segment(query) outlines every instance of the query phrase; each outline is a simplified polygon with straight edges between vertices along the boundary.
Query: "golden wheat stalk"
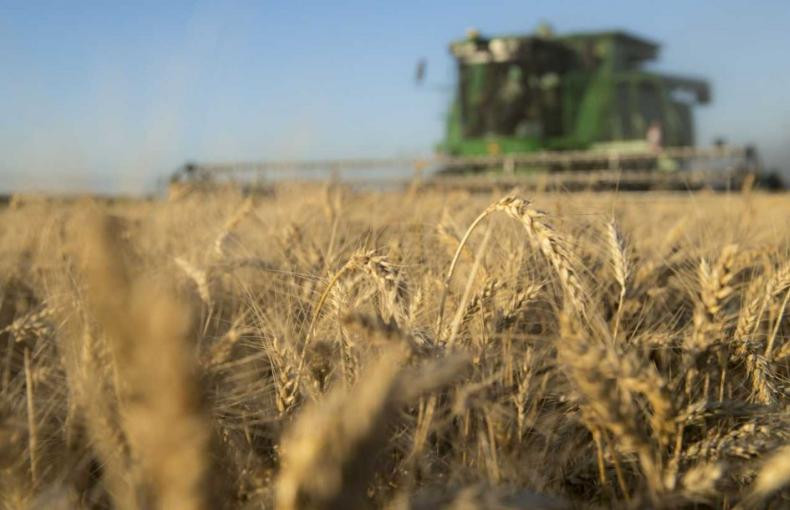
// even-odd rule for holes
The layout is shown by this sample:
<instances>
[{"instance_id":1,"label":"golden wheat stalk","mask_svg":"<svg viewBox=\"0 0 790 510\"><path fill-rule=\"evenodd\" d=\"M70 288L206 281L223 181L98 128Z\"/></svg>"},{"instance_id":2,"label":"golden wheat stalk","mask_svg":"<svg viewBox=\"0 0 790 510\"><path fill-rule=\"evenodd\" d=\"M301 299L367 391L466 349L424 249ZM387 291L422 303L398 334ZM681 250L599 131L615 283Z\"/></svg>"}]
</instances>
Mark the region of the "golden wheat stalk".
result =
<instances>
[{"instance_id":1,"label":"golden wheat stalk","mask_svg":"<svg viewBox=\"0 0 790 510\"><path fill-rule=\"evenodd\" d=\"M487 229L483 240L480 245L470 272L461 301L455 318L451 326L449 336L447 342L447 347L452 347L454 343L457 334L463 321L466 305L469 299L473 282L481 265L485 250L489 241L491 234L491 228Z\"/></svg>"},{"instance_id":2,"label":"golden wheat stalk","mask_svg":"<svg viewBox=\"0 0 790 510\"><path fill-rule=\"evenodd\" d=\"M747 496L736 508L755 508L760 503L790 483L790 444L780 448L764 461L750 490L750 492Z\"/></svg>"},{"instance_id":3,"label":"golden wheat stalk","mask_svg":"<svg viewBox=\"0 0 790 510\"><path fill-rule=\"evenodd\" d=\"M205 424L195 377L196 366L186 342L190 327L190 315L187 309L170 296L161 287L132 274L122 260L120 243L114 236L117 230L107 220L99 219L88 225L88 240L82 253L91 306L109 339L121 386L119 407L123 425L140 472L139 479L141 489L148 492L148 497L156 508L187 510L206 508L205 478L208 470L208 430Z\"/></svg>"},{"instance_id":4,"label":"golden wheat stalk","mask_svg":"<svg viewBox=\"0 0 790 510\"><path fill-rule=\"evenodd\" d=\"M368 508L366 490L375 473L377 455L387 445L388 429L398 421L397 414L398 407L425 392L434 390L454 379L465 365L458 360L448 359L424 366L418 371L407 370L403 366L409 353L402 344L388 347L365 369L358 382L350 391L339 385L321 400L303 410L286 434L282 443L282 462L276 485L276 507L281 510L342 508L350 510Z\"/></svg>"},{"instance_id":5,"label":"golden wheat stalk","mask_svg":"<svg viewBox=\"0 0 790 510\"><path fill-rule=\"evenodd\" d=\"M735 333L736 340L741 341L748 340L750 336L755 335L759 326L768 303L786 289L790 287L790 262L777 269L768 279L756 279L748 289L746 295L746 305L741 307Z\"/></svg>"},{"instance_id":6,"label":"golden wheat stalk","mask_svg":"<svg viewBox=\"0 0 790 510\"><path fill-rule=\"evenodd\" d=\"M253 212L254 208L254 204L252 197L248 197L234 213L228 219L224 224L219 234L216 238L214 244L214 254L220 257L225 256L225 246L233 231L243 220Z\"/></svg>"},{"instance_id":7,"label":"golden wheat stalk","mask_svg":"<svg viewBox=\"0 0 790 510\"><path fill-rule=\"evenodd\" d=\"M625 244L614 220L612 218L607 224L607 245L610 261L615 278L620 288L612 336L616 339L618 334L622 312L623 305L625 298L627 287L627 280L630 274L630 269L625 250Z\"/></svg>"},{"instance_id":8,"label":"golden wheat stalk","mask_svg":"<svg viewBox=\"0 0 790 510\"><path fill-rule=\"evenodd\" d=\"M206 306L210 309L212 304L208 276L207 272L198 268L182 257L175 257L174 260L176 264L194 284L200 298Z\"/></svg>"},{"instance_id":9,"label":"golden wheat stalk","mask_svg":"<svg viewBox=\"0 0 790 510\"><path fill-rule=\"evenodd\" d=\"M38 440L36 418L34 403L34 395L31 358L29 347L24 347L24 364L27 412L28 428L28 446L30 461L30 471L31 483L34 488L38 485Z\"/></svg>"},{"instance_id":10,"label":"golden wheat stalk","mask_svg":"<svg viewBox=\"0 0 790 510\"><path fill-rule=\"evenodd\" d=\"M731 283L734 276L733 268L735 263L739 245L731 244L723 248L719 257L712 268L704 258L700 262L698 273L699 283L699 302L695 308L693 330L691 335L688 339L687 348L694 352L701 352L718 340L722 327L721 312L727 300L733 293L734 289Z\"/></svg>"},{"instance_id":11,"label":"golden wheat stalk","mask_svg":"<svg viewBox=\"0 0 790 510\"><path fill-rule=\"evenodd\" d=\"M650 445L650 441L639 425L640 421L637 409L630 397L631 392L643 393L654 408L651 422L660 442L665 443L674 429L675 420L674 411L664 383L655 371L640 364L631 356L613 352L611 345L594 343L587 340L574 317L568 316L562 320L562 336L556 347L559 359L569 370L569 375L584 398L583 403L597 420L597 424L608 429L625 448L636 452L653 500L665 489L659 469L659 460Z\"/></svg>"}]
</instances>

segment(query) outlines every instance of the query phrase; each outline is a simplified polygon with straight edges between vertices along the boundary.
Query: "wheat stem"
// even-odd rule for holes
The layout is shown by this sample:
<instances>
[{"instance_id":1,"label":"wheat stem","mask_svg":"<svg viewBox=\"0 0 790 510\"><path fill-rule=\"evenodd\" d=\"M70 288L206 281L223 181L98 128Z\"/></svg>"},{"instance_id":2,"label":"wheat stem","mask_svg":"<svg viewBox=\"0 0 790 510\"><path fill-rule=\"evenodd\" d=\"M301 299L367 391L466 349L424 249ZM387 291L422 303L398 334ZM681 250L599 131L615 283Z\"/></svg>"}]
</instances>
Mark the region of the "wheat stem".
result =
<instances>
[{"instance_id":1,"label":"wheat stem","mask_svg":"<svg viewBox=\"0 0 790 510\"><path fill-rule=\"evenodd\" d=\"M779 313L775 321L774 327L768 340L766 347L764 356L770 360L774 343L778 333L779 328L782 322L783 317L790 297L790 289L789 287L782 302Z\"/></svg>"},{"instance_id":2,"label":"wheat stem","mask_svg":"<svg viewBox=\"0 0 790 510\"><path fill-rule=\"evenodd\" d=\"M38 485L38 469L37 446L37 430L34 403L34 393L30 351L28 347L24 348L24 365L26 388L27 416L28 426L28 446L30 462L30 470L31 482L34 488Z\"/></svg>"},{"instance_id":3,"label":"wheat stem","mask_svg":"<svg viewBox=\"0 0 790 510\"><path fill-rule=\"evenodd\" d=\"M462 250L472 232L483 219L493 211L490 206L480 214L471 224L460 241L452 260L446 276L443 282L442 294L441 294L437 321L436 338L440 338L443 324L443 318L446 299L452 277L458 260Z\"/></svg>"},{"instance_id":4,"label":"wheat stem","mask_svg":"<svg viewBox=\"0 0 790 510\"><path fill-rule=\"evenodd\" d=\"M471 290L474 281L483 259L485 250L491 236L491 228L490 224L479 247L472 267L468 277L464 292L455 317L452 324L450 334L447 342L448 348L453 345L459 329L461 325L464 314L465 308L471 294ZM442 339L437 333L437 340Z\"/></svg>"}]
</instances>

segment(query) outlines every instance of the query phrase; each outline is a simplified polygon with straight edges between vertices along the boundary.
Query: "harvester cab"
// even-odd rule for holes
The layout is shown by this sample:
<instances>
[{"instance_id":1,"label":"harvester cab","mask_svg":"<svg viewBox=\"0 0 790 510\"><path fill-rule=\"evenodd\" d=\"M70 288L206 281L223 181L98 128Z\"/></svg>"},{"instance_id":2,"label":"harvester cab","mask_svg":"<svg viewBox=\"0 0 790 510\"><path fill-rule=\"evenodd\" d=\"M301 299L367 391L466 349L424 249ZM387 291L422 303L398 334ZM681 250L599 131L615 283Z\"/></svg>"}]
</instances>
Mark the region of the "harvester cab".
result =
<instances>
[{"instance_id":1,"label":"harvester cab","mask_svg":"<svg viewBox=\"0 0 790 510\"><path fill-rule=\"evenodd\" d=\"M644 64L658 57L658 44L621 31L574 34L557 36L544 27L535 34L485 37L472 30L465 39L451 44L450 49L457 62L458 78L455 95L447 120L446 138L440 146L441 152L456 156L467 156L533 152L544 150L587 150L632 147L636 150L647 149L649 131L659 129L659 143L667 147L691 146L694 142L692 105L709 102L709 85L701 80L661 74L643 69Z\"/></svg>"}]
</instances>

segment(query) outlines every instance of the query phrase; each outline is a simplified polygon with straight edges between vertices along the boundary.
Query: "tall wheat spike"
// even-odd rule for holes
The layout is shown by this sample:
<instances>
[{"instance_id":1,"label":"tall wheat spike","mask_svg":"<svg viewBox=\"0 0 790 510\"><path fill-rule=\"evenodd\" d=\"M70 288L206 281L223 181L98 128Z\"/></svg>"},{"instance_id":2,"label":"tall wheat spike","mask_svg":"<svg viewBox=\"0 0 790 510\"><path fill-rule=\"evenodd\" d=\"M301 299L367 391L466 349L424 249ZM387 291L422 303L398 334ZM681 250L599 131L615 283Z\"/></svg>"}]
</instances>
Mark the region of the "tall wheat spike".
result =
<instances>
[{"instance_id":1,"label":"tall wheat spike","mask_svg":"<svg viewBox=\"0 0 790 510\"><path fill-rule=\"evenodd\" d=\"M689 339L689 349L696 351L702 351L716 341L721 333L721 312L724 304L734 291L731 282L734 276L733 268L738 250L738 246L733 244L725 246L713 268L703 259L700 263L698 272L700 301L695 310L694 319L694 330Z\"/></svg>"},{"instance_id":2,"label":"tall wheat spike","mask_svg":"<svg viewBox=\"0 0 790 510\"><path fill-rule=\"evenodd\" d=\"M619 328L623 305L625 298L627 287L627 280L630 274L630 269L623 239L613 218L607 224L607 246L612 267L615 278L620 288L617 307L615 314L615 321L612 335L616 340Z\"/></svg>"}]
</instances>

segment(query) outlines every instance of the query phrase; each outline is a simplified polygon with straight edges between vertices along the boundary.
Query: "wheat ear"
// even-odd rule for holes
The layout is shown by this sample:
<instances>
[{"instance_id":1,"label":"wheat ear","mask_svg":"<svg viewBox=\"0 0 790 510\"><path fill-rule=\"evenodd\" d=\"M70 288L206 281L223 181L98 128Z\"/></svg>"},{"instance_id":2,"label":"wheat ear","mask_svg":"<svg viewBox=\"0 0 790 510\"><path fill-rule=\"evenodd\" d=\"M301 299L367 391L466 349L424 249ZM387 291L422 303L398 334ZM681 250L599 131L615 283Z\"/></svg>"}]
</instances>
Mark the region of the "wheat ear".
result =
<instances>
[{"instance_id":1,"label":"wheat ear","mask_svg":"<svg viewBox=\"0 0 790 510\"><path fill-rule=\"evenodd\" d=\"M620 288L613 332L613 338L617 338L626 291L626 283L630 270L625 251L624 241L618 230L614 218L607 223L607 246L611 263L615 278Z\"/></svg>"}]
</instances>

